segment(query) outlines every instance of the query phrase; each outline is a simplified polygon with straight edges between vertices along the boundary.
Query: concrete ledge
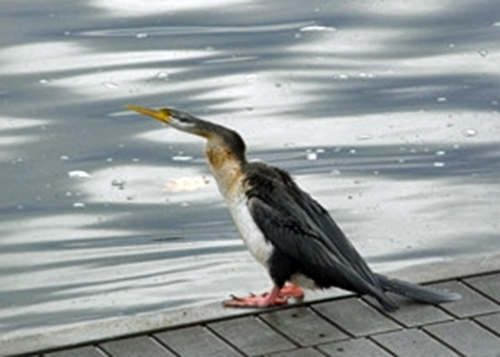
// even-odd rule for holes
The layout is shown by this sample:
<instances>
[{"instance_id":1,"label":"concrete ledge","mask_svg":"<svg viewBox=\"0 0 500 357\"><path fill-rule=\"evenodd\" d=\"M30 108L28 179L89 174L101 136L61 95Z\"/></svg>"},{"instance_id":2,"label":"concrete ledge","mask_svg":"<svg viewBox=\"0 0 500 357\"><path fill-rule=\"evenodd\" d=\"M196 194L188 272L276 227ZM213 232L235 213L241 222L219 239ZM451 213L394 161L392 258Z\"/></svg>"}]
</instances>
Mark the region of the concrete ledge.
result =
<instances>
[{"instance_id":1,"label":"concrete ledge","mask_svg":"<svg viewBox=\"0 0 500 357\"><path fill-rule=\"evenodd\" d=\"M437 282L441 280L445 280L464 277L498 271L500 270L500 254L497 255L472 257L447 261L433 263L422 265L414 266L389 273L390 277L402 279L417 283L424 283Z\"/></svg>"},{"instance_id":2,"label":"concrete ledge","mask_svg":"<svg viewBox=\"0 0 500 357\"><path fill-rule=\"evenodd\" d=\"M250 315L263 310L251 309L225 309L218 303L166 311L159 313L151 313L103 320L82 324L77 324L60 328L49 328L38 334L8 339L0 339L0 356L7 356L70 346L120 337L133 335L202 322L219 320L231 317ZM500 254L495 256L479 257L430 264L408 268L388 274L393 277L419 283L429 283L448 279L465 277L492 272L500 271ZM353 294L333 288L332 291L310 294L303 303L316 302Z\"/></svg>"}]
</instances>

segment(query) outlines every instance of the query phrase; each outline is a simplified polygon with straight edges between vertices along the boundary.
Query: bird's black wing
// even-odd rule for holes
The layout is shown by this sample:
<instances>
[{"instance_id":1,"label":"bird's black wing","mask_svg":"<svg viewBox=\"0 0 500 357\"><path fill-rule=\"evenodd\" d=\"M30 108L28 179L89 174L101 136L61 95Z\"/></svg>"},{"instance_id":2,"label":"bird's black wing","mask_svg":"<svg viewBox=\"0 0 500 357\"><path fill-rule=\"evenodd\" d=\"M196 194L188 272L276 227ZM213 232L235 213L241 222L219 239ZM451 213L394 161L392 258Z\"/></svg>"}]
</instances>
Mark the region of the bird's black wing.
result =
<instances>
[{"instance_id":1,"label":"bird's black wing","mask_svg":"<svg viewBox=\"0 0 500 357\"><path fill-rule=\"evenodd\" d=\"M248 205L253 218L265 236L281 254L292 260L298 268L298 272L310 278L320 286L325 287L334 286L359 293L373 295L389 312L394 310L398 307L388 298L384 294L382 290L365 279L354 269L345 263L344 259L340 258L334 254L326 247L322 238L305 224L297 219L270 206L262 200L254 196L248 200Z\"/></svg>"},{"instance_id":2,"label":"bird's black wing","mask_svg":"<svg viewBox=\"0 0 500 357\"><path fill-rule=\"evenodd\" d=\"M269 206L308 226L310 230L315 232L316 236L330 253L334 255L338 261L354 270L362 277L374 286L380 286L377 278L368 266L365 261L333 220L327 211L308 194L299 188L287 172L282 170L259 163L254 163L255 169L250 171L248 176L252 194L261 199Z\"/></svg>"},{"instance_id":3,"label":"bird's black wing","mask_svg":"<svg viewBox=\"0 0 500 357\"><path fill-rule=\"evenodd\" d=\"M294 188L291 191L295 198L295 202L305 211L307 215L314 223L318 230L322 231L325 243L331 250L342 256L346 263L354 269L365 279L375 286L379 286L378 279L368 266L366 262L347 238L343 232L334 221L326 209L323 207L308 194L300 189L293 181Z\"/></svg>"},{"instance_id":4,"label":"bird's black wing","mask_svg":"<svg viewBox=\"0 0 500 357\"><path fill-rule=\"evenodd\" d=\"M384 296L380 288L377 277L373 274L364 261L323 208L295 184L286 172L261 164L254 164L256 168L248 170L247 181L250 188L247 193L249 198L248 206L254 220L269 241L280 251L300 264L303 272L322 286L336 286L346 289L375 296L380 301L390 309L394 308L393 304L388 298Z\"/></svg>"}]
</instances>

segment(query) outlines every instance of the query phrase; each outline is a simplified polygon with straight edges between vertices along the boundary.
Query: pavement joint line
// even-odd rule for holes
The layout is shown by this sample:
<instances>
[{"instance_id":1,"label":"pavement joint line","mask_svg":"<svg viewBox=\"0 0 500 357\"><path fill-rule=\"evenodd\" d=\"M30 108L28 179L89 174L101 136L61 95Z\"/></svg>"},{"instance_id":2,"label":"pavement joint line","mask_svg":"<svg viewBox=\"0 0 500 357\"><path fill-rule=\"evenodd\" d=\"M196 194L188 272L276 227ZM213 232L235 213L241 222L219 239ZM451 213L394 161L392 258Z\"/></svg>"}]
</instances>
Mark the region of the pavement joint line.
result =
<instances>
[{"instance_id":1,"label":"pavement joint line","mask_svg":"<svg viewBox=\"0 0 500 357\"><path fill-rule=\"evenodd\" d=\"M482 315L474 316L472 319L475 323L497 336L500 336L500 334L496 331L494 330L490 327L480 321L476 320L476 317L490 316L491 315L500 314L500 312L491 312L493 313L489 313Z\"/></svg>"},{"instance_id":2,"label":"pavement joint line","mask_svg":"<svg viewBox=\"0 0 500 357\"><path fill-rule=\"evenodd\" d=\"M256 316L256 320L257 319L261 322L266 325L272 330L283 337L288 340L296 346L296 348L304 347L306 346L302 346L299 342L294 340L294 339L283 332L278 328L274 326L270 323L268 322L264 319L260 317L260 314L259 314L257 315Z\"/></svg>"},{"instance_id":3,"label":"pavement joint line","mask_svg":"<svg viewBox=\"0 0 500 357\"><path fill-rule=\"evenodd\" d=\"M425 332L437 341L451 350L459 356L466 357L468 356L466 356L453 346L448 343L444 340L440 338L439 337L439 336L432 334L432 332L425 330L424 329ZM448 320L447 322L442 322L434 325L451 323ZM468 320L468 318L461 319L457 318L457 321L462 320Z\"/></svg>"},{"instance_id":4,"label":"pavement joint line","mask_svg":"<svg viewBox=\"0 0 500 357\"><path fill-rule=\"evenodd\" d=\"M365 338L373 343L389 354L394 357L397 357L397 355L393 352L386 346L381 343L374 338L372 337L374 336L382 334L388 332L383 332L381 333L368 335L360 338Z\"/></svg>"},{"instance_id":5,"label":"pavement joint line","mask_svg":"<svg viewBox=\"0 0 500 357\"><path fill-rule=\"evenodd\" d=\"M498 303L493 299L489 295L485 293L481 290L477 288L473 285L465 281L464 278L460 278L456 280L461 284L464 285L468 288L474 291L483 297L496 304Z\"/></svg>"},{"instance_id":6,"label":"pavement joint line","mask_svg":"<svg viewBox=\"0 0 500 357\"><path fill-rule=\"evenodd\" d=\"M211 333L224 343L226 344L237 352L243 356L247 356L247 354L245 353L221 334L220 334L214 329L210 328L209 324L207 323L203 323L205 324L201 324L201 326L208 330ZM220 321L225 321L223 320L217 320ZM218 321L214 321L212 322L216 322Z\"/></svg>"},{"instance_id":7,"label":"pavement joint line","mask_svg":"<svg viewBox=\"0 0 500 357\"><path fill-rule=\"evenodd\" d=\"M168 351L172 353L173 355L178 356L178 354L170 347L158 338L152 333L151 334L147 334L147 336L158 344L163 348Z\"/></svg>"},{"instance_id":8,"label":"pavement joint line","mask_svg":"<svg viewBox=\"0 0 500 357\"><path fill-rule=\"evenodd\" d=\"M344 328L331 319L327 316L322 314L321 311L315 309L314 306L311 306L311 309L319 316L324 319L329 323L336 327L337 328L347 336L350 338L342 339L343 340L347 340L351 339L356 338L356 336L348 331L348 330Z\"/></svg>"},{"instance_id":9,"label":"pavement joint line","mask_svg":"<svg viewBox=\"0 0 500 357\"><path fill-rule=\"evenodd\" d=\"M441 344L452 351L453 352L460 356L463 356L463 354L452 346L447 343L444 343L446 342L441 340L436 336L435 336L428 331L423 328L423 326L420 326L419 329L420 331L428 336L435 341ZM437 322L436 324L442 323L446 323L448 322L444 322L440 321L442 322Z\"/></svg>"}]
</instances>

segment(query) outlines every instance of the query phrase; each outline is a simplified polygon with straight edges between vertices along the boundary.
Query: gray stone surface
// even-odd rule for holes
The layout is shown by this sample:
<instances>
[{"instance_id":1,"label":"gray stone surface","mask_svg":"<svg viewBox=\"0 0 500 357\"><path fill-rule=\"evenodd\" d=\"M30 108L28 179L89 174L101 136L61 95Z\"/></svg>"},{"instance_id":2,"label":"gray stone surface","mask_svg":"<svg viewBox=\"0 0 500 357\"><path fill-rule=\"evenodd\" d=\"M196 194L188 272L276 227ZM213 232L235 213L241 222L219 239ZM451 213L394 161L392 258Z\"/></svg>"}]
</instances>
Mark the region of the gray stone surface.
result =
<instances>
[{"instance_id":1,"label":"gray stone surface","mask_svg":"<svg viewBox=\"0 0 500 357\"><path fill-rule=\"evenodd\" d=\"M324 357L324 355L313 348L301 348L294 350L281 352L273 354L268 355L266 356L273 357Z\"/></svg>"},{"instance_id":2,"label":"gray stone surface","mask_svg":"<svg viewBox=\"0 0 500 357\"><path fill-rule=\"evenodd\" d=\"M430 356L449 357L457 356L457 354L436 340L420 330L414 329L398 331L373 336L372 338L397 356L402 357L426 357Z\"/></svg>"},{"instance_id":3,"label":"gray stone surface","mask_svg":"<svg viewBox=\"0 0 500 357\"><path fill-rule=\"evenodd\" d=\"M450 290L458 293L462 295L462 299L457 301L440 305L440 307L451 314L460 318L468 317L481 314L494 313L492 312L500 311L499 305L490 299L461 283L456 281L448 282L430 285L433 286Z\"/></svg>"},{"instance_id":4,"label":"gray stone surface","mask_svg":"<svg viewBox=\"0 0 500 357\"><path fill-rule=\"evenodd\" d=\"M323 303L314 304L313 309L326 318L353 336L363 336L375 333L397 330L403 328L383 314L360 299L354 297L346 299L336 300Z\"/></svg>"},{"instance_id":5,"label":"gray stone surface","mask_svg":"<svg viewBox=\"0 0 500 357\"><path fill-rule=\"evenodd\" d=\"M242 356L237 351L223 341L213 333L207 329L201 326L193 326L184 328L172 330L155 334L155 337L178 354L182 356L202 357L209 356L219 356L223 357L230 356Z\"/></svg>"},{"instance_id":6,"label":"gray stone surface","mask_svg":"<svg viewBox=\"0 0 500 357\"><path fill-rule=\"evenodd\" d=\"M239 350L248 355L258 355L267 354L289 350L297 346L272 329L257 317L249 316L250 317L237 318L208 324L208 327L214 331L219 335L224 337L224 339L233 345Z\"/></svg>"},{"instance_id":7,"label":"gray stone surface","mask_svg":"<svg viewBox=\"0 0 500 357\"><path fill-rule=\"evenodd\" d=\"M500 354L500 339L493 333L481 327L477 324L469 320L459 320L435 325L425 326L424 329L436 338L467 356L482 357L498 357Z\"/></svg>"},{"instance_id":8,"label":"gray stone surface","mask_svg":"<svg viewBox=\"0 0 500 357\"><path fill-rule=\"evenodd\" d=\"M344 341L336 342L318 346L318 350L325 352L328 356L341 357L389 357L392 355L384 350L373 342L365 338L361 338L357 339L353 339Z\"/></svg>"},{"instance_id":9,"label":"gray stone surface","mask_svg":"<svg viewBox=\"0 0 500 357\"><path fill-rule=\"evenodd\" d=\"M112 356L129 357L135 357L139 356L144 357L174 357L175 355L166 349L153 339L147 336L139 336L130 338L112 341L100 344L101 348Z\"/></svg>"},{"instance_id":10,"label":"gray stone surface","mask_svg":"<svg viewBox=\"0 0 500 357\"><path fill-rule=\"evenodd\" d=\"M336 327L319 316L310 309L306 307L298 307L296 308L261 314L260 317L274 328L281 332L293 341L302 346L308 346L345 339L349 337Z\"/></svg>"},{"instance_id":11,"label":"gray stone surface","mask_svg":"<svg viewBox=\"0 0 500 357\"><path fill-rule=\"evenodd\" d=\"M454 318L438 307L431 305L418 303L402 298L393 298L400 306L399 310L388 314L390 318L395 320L406 327L410 328L438 322L450 321Z\"/></svg>"},{"instance_id":12,"label":"gray stone surface","mask_svg":"<svg viewBox=\"0 0 500 357\"><path fill-rule=\"evenodd\" d=\"M500 336L500 313L495 313L497 314L485 315L476 317L473 319L479 323L479 324L483 326Z\"/></svg>"},{"instance_id":13,"label":"gray stone surface","mask_svg":"<svg viewBox=\"0 0 500 357\"><path fill-rule=\"evenodd\" d=\"M500 272L498 272L493 274L483 275L476 277L464 279L464 282L469 285L480 291L487 296L492 299L496 301L496 303L500 303Z\"/></svg>"},{"instance_id":14,"label":"gray stone surface","mask_svg":"<svg viewBox=\"0 0 500 357\"><path fill-rule=\"evenodd\" d=\"M83 346L85 347L76 348L45 354L42 356L47 357L107 357L105 353L104 353L92 346Z\"/></svg>"}]
</instances>

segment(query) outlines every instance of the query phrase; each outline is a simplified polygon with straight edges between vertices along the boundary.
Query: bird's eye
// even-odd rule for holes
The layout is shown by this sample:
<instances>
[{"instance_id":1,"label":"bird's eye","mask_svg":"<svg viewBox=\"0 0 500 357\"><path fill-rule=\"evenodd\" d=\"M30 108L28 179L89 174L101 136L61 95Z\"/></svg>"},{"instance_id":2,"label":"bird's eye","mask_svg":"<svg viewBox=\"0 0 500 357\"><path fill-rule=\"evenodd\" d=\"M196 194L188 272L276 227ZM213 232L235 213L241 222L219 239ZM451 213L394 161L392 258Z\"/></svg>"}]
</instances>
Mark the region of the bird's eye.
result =
<instances>
[{"instance_id":1,"label":"bird's eye","mask_svg":"<svg viewBox=\"0 0 500 357\"><path fill-rule=\"evenodd\" d=\"M187 128L188 127L192 127L193 125L193 120L188 117L182 116L178 116L174 118L176 119L176 121L179 126Z\"/></svg>"}]
</instances>

